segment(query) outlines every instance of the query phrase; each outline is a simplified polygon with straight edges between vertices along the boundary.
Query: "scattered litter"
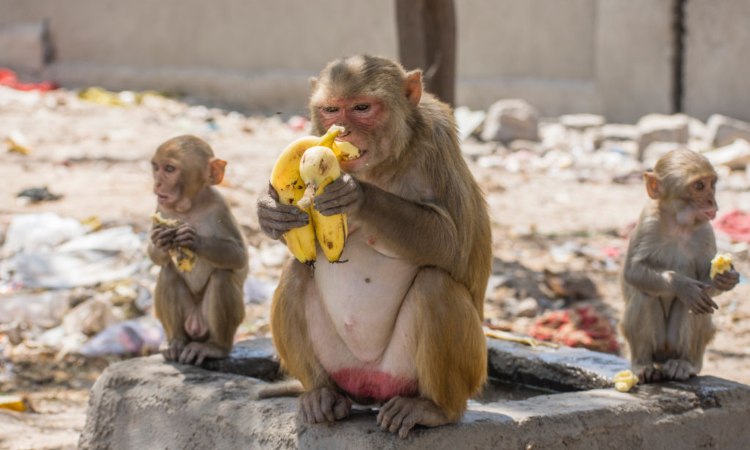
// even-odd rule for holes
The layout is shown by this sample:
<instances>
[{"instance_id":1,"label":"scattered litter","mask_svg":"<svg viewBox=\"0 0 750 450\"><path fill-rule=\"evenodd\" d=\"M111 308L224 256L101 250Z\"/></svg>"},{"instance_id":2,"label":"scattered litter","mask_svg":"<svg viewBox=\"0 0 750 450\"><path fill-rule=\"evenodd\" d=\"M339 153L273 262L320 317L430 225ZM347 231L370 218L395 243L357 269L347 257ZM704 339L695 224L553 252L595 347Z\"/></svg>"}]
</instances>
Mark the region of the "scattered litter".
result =
<instances>
[{"instance_id":1,"label":"scattered litter","mask_svg":"<svg viewBox=\"0 0 750 450\"><path fill-rule=\"evenodd\" d=\"M607 318L599 314L591 307L587 306L564 310L551 311L536 319L529 330L529 335L540 340L555 342L572 347L582 347L598 351L614 353L618 352L619 348L614 327Z\"/></svg>"},{"instance_id":2,"label":"scattered litter","mask_svg":"<svg viewBox=\"0 0 750 450\"><path fill-rule=\"evenodd\" d=\"M144 355L157 352L164 339L164 331L159 321L151 316L143 316L143 317L114 324L105 329L83 345L77 353L89 357L111 355Z\"/></svg>"},{"instance_id":3,"label":"scattered litter","mask_svg":"<svg viewBox=\"0 0 750 450\"><path fill-rule=\"evenodd\" d=\"M57 89L57 84L47 81L36 83L27 83L19 81L16 73L10 69L4 68L0 68L0 85L9 87L21 91L33 91L46 92L52 90Z\"/></svg>"},{"instance_id":4,"label":"scattered litter","mask_svg":"<svg viewBox=\"0 0 750 450\"><path fill-rule=\"evenodd\" d=\"M619 372L613 377L613 381L615 389L620 392L629 392L639 381L637 376L633 372L629 370L624 370Z\"/></svg>"},{"instance_id":5,"label":"scattered litter","mask_svg":"<svg viewBox=\"0 0 750 450\"><path fill-rule=\"evenodd\" d=\"M32 152L30 144L28 138L24 134L17 130L13 130L6 138L5 142L8 147L8 151L12 153L18 153L23 155L27 155Z\"/></svg>"},{"instance_id":6,"label":"scattered litter","mask_svg":"<svg viewBox=\"0 0 750 450\"><path fill-rule=\"evenodd\" d=\"M723 215L714 222L714 228L719 231L726 234L734 242L750 242L750 214L739 210L731 210Z\"/></svg>"},{"instance_id":7,"label":"scattered litter","mask_svg":"<svg viewBox=\"0 0 750 450\"><path fill-rule=\"evenodd\" d=\"M55 194L49 191L48 187L40 187L28 188L23 190L17 194L17 197L27 199L31 203L36 203L44 201L55 201L61 199L63 196L59 194Z\"/></svg>"},{"instance_id":8,"label":"scattered litter","mask_svg":"<svg viewBox=\"0 0 750 450\"><path fill-rule=\"evenodd\" d=\"M25 401L22 396L14 395L2 395L0 398L0 409L6 409L19 412L24 412L28 409Z\"/></svg>"}]
</instances>

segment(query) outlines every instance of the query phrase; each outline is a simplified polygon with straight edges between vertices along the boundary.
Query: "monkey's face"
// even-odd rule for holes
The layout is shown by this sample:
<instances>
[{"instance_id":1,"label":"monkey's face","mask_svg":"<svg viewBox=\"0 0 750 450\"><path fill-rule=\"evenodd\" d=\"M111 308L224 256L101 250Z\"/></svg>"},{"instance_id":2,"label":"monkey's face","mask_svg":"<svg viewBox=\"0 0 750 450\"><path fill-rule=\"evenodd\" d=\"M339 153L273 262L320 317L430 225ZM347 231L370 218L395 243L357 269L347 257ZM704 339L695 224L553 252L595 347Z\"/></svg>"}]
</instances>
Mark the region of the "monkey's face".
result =
<instances>
[{"instance_id":1,"label":"monkey's face","mask_svg":"<svg viewBox=\"0 0 750 450\"><path fill-rule=\"evenodd\" d=\"M717 178L714 174L705 175L693 178L685 185L680 188L683 194L678 197L680 201L675 203L680 205L677 214L677 221L682 225L701 225L714 219L718 211L718 205L715 199L715 189Z\"/></svg>"},{"instance_id":2,"label":"monkey's face","mask_svg":"<svg viewBox=\"0 0 750 450\"><path fill-rule=\"evenodd\" d=\"M345 127L345 131L336 139L349 142L360 150L360 157L354 160L341 161L341 167L345 172L354 173L365 171L370 167L377 165L385 156L378 149L376 136L385 123L387 114L383 101L376 97L363 95L345 98L330 97L313 106L322 129L326 129L335 124Z\"/></svg>"},{"instance_id":3,"label":"monkey's face","mask_svg":"<svg viewBox=\"0 0 750 450\"><path fill-rule=\"evenodd\" d=\"M152 159L153 191L157 198L158 204L166 208L173 209L182 196L183 187L182 178L182 170L178 161L174 159L161 156L158 154Z\"/></svg>"}]
</instances>

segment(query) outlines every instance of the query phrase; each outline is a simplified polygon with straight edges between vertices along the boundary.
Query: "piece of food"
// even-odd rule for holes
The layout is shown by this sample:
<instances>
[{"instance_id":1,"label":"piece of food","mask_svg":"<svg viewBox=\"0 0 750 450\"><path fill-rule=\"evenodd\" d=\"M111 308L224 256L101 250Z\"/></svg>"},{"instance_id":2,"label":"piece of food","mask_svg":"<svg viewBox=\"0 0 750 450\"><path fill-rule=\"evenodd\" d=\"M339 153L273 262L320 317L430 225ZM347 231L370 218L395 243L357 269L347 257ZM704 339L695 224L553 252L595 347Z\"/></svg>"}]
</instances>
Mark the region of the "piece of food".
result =
<instances>
[{"instance_id":1,"label":"piece of food","mask_svg":"<svg viewBox=\"0 0 750 450\"><path fill-rule=\"evenodd\" d=\"M314 192L313 196L321 194L326 186L340 177L341 173L338 161L332 149L324 146L316 146L310 148L304 153L300 162L300 175L302 179ZM346 214L338 214L325 216L312 207L311 216L317 240L329 262L339 262L343 250L348 232Z\"/></svg>"},{"instance_id":2,"label":"piece of food","mask_svg":"<svg viewBox=\"0 0 750 450\"><path fill-rule=\"evenodd\" d=\"M721 253L723 254L718 254L712 259L711 263L710 276L712 280L717 274L723 273L732 269L732 258L731 254L727 253Z\"/></svg>"},{"instance_id":3,"label":"piece of food","mask_svg":"<svg viewBox=\"0 0 750 450\"><path fill-rule=\"evenodd\" d=\"M271 176L271 184L279 196L279 201L286 204L295 205L299 207L310 215L310 221L307 225L293 229L284 234L284 239L288 248L300 262L310 265L314 264L317 252L316 245L316 234L314 226L314 212L309 201L299 204L305 193L307 185L301 177L300 172L300 164L303 156L309 148L320 146L327 148L335 154L334 158L343 160L356 159L359 155L359 150L351 144L344 142L336 142L335 138L345 130L342 126L332 125L323 137L307 136L298 139L289 144L282 152L275 163ZM321 244L322 249L326 252L325 246Z\"/></svg>"},{"instance_id":4,"label":"piece of food","mask_svg":"<svg viewBox=\"0 0 750 450\"><path fill-rule=\"evenodd\" d=\"M614 385L616 390L620 392L627 392L631 390L638 382L638 377L630 370L625 370L617 373L613 378Z\"/></svg>"},{"instance_id":5,"label":"piece of food","mask_svg":"<svg viewBox=\"0 0 750 450\"><path fill-rule=\"evenodd\" d=\"M182 272L189 272L193 270L197 257L194 252L187 248L183 247L178 247L176 248L171 248L168 252L176 268ZM158 211L150 216L154 225L161 225L170 228L174 228L180 225L181 221L174 219L165 219Z\"/></svg>"}]
</instances>

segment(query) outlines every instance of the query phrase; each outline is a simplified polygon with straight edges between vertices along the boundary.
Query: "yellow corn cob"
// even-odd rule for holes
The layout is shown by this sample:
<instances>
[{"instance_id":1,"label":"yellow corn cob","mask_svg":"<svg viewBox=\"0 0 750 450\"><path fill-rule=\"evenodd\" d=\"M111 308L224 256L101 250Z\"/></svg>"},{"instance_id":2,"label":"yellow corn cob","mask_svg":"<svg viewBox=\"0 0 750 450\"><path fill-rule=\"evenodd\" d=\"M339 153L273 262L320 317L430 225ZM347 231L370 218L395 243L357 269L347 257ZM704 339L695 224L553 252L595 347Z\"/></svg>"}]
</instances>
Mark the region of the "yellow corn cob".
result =
<instances>
[{"instance_id":1,"label":"yellow corn cob","mask_svg":"<svg viewBox=\"0 0 750 450\"><path fill-rule=\"evenodd\" d=\"M718 254L712 259L711 264L710 274L711 280L718 274L731 270L732 266L732 258L731 254L727 253Z\"/></svg>"},{"instance_id":2,"label":"yellow corn cob","mask_svg":"<svg viewBox=\"0 0 750 450\"><path fill-rule=\"evenodd\" d=\"M182 272L188 272L192 271L195 265L197 257L194 252L187 248L182 247L168 249L168 252L172 261L177 269ZM174 219L165 219L158 211L151 216L153 225L162 225L168 228L174 228L181 224L181 221Z\"/></svg>"},{"instance_id":3,"label":"yellow corn cob","mask_svg":"<svg viewBox=\"0 0 750 450\"><path fill-rule=\"evenodd\" d=\"M300 262L311 265L315 262L317 249L316 251L313 211L309 204L298 204L305 192L306 184L300 177L300 162L304 153L311 147L322 146L329 148L335 147L340 157L344 159L353 159L359 156L359 150L349 143L341 142L335 142L335 137L345 130L342 126L332 125L323 137L308 136L297 139L287 146L278 157L271 174L271 184L279 196L279 201L286 204L295 205L309 214L311 219L307 225L293 229L283 235L289 249Z\"/></svg>"},{"instance_id":4,"label":"yellow corn cob","mask_svg":"<svg viewBox=\"0 0 750 450\"><path fill-rule=\"evenodd\" d=\"M315 196L321 194L326 186L341 176L341 172L338 161L332 149L322 146L314 146L305 152L300 162L300 175L306 184L313 187ZM325 216L313 208L312 213L312 220L314 224L315 233L319 244L329 262L338 262L342 254L348 232L347 225L347 219L345 214L337 214L330 216Z\"/></svg>"},{"instance_id":5,"label":"yellow corn cob","mask_svg":"<svg viewBox=\"0 0 750 450\"><path fill-rule=\"evenodd\" d=\"M631 390L633 386L637 385L638 378L632 371L628 370L624 370L617 373L613 378L614 385L616 390L620 392L627 392Z\"/></svg>"}]
</instances>

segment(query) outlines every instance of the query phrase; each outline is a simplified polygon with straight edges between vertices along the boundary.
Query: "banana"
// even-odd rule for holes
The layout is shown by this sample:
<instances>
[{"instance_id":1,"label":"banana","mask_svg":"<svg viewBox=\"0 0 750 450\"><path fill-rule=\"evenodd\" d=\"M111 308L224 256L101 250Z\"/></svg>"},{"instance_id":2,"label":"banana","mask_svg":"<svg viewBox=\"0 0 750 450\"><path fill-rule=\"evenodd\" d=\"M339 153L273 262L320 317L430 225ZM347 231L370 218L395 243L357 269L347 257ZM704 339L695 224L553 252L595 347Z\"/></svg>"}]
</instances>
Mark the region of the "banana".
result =
<instances>
[{"instance_id":1,"label":"banana","mask_svg":"<svg viewBox=\"0 0 750 450\"><path fill-rule=\"evenodd\" d=\"M172 261L177 269L182 272L188 272L192 271L195 265L197 257L194 252L187 248L184 247L170 248L168 252ZM151 216L153 225L162 225L168 228L174 228L181 224L181 220L171 219L165 219L158 211Z\"/></svg>"},{"instance_id":2,"label":"banana","mask_svg":"<svg viewBox=\"0 0 750 450\"><path fill-rule=\"evenodd\" d=\"M314 195L320 195L326 186L341 176L339 164L333 149L323 146L316 146L310 148L304 153L300 162L300 175L303 181L314 190ZM337 214L330 216L325 216L312 207L312 221L314 225L315 233L319 244L329 262L338 262L342 254L348 232L347 225L347 219L345 214Z\"/></svg>"},{"instance_id":3,"label":"banana","mask_svg":"<svg viewBox=\"0 0 750 450\"><path fill-rule=\"evenodd\" d=\"M283 235L287 246L295 257L304 264L313 265L316 258L316 235L314 227L314 213L309 202L299 203L305 194L306 184L300 177L300 162L304 153L311 147L322 146L333 150L342 160L355 159L359 156L359 149L346 142L336 142L335 138L345 129L340 126L332 125L323 137L307 136L299 138L288 145L280 154L272 170L270 182L279 197L279 201L286 204L296 205L309 214L311 220L307 225L290 230Z\"/></svg>"},{"instance_id":4,"label":"banana","mask_svg":"<svg viewBox=\"0 0 750 450\"><path fill-rule=\"evenodd\" d=\"M732 255L728 253L721 254L717 254L712 260L711 262L710 275L711 280L718 274L723 273L732 269Z\"/></svg>"}]
</instances>

